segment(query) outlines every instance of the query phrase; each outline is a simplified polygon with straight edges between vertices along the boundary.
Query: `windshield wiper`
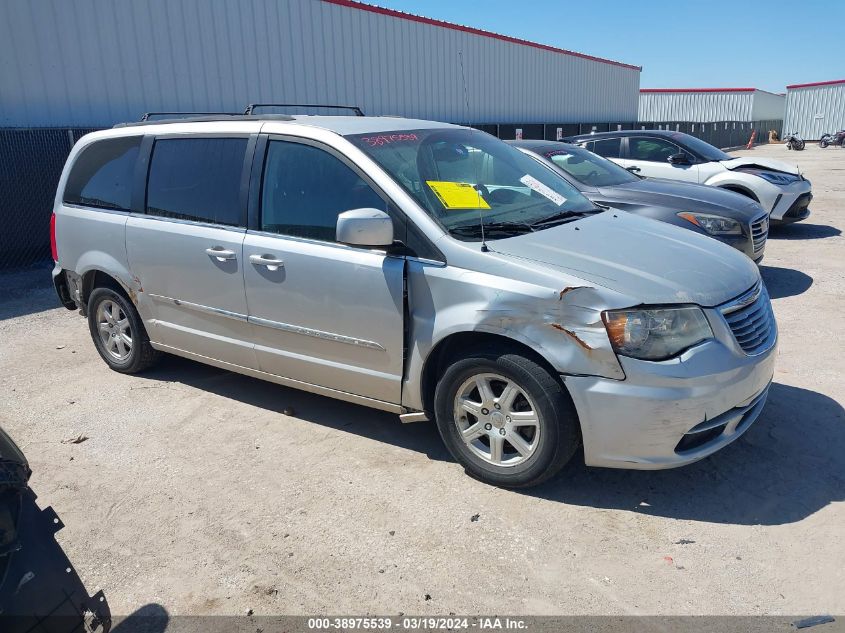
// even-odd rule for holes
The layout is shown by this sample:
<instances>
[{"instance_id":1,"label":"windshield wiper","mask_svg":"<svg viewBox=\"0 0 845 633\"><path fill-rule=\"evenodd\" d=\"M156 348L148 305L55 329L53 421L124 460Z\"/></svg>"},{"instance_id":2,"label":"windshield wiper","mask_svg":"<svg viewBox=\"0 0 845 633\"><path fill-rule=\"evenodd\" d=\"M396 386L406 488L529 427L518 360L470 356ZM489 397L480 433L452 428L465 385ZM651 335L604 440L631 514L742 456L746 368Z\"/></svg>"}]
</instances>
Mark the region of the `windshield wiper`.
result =
<instances>
[{"instance_id":1,"label":"windshield wiper","mask_svg":"<svg viewBox=\"0 0 845 633\"><path fill-rule=\"evenodd\" d=\"M522 234L535 231L534 225L522 222L504 221L499 222L484 222L483 229L481 224L463 225L450 228L449 232L468 236L479 236L490 234Z\"/></svg>"},{"instance_id":2,"label":"windshield wiper","mask_svg":"<svg viewBox=\"0 0 845 633\"><path fill-rule=\"evenodd\" d=\"M550 225L563 223L577 219L586 215L589 215L607 210L608 207L604 207L599 204L594 207L589 209L579 210L568 210L562 211L542 219L533 222L530 226L534 228L541 227L547 227Z\"/></svg>"}]
</instances>

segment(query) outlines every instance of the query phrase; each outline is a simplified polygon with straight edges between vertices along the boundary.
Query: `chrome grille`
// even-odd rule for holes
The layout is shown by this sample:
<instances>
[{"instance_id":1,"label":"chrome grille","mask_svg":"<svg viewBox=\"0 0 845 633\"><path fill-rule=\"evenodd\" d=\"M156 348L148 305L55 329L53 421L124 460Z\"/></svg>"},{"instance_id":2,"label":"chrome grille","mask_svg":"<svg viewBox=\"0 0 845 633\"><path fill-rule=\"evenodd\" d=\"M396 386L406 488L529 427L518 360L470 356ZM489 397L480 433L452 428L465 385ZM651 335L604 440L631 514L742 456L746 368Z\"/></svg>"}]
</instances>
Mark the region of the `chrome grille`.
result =
<instances>
[{"instance_id":1,"label":"chrome grille","mask_svg":"<svg viewBox=\"0 0 845 633\"><path fill-rule=\"evenodd\" d=\"M755 254L763 250L765 246L767 238L769 226L769 219L767 214L755 220L751 224L751 233L753 244L753 250Z\"/></svg>"},{"instance_id":2,"label":"chrome grille","mask_svg":"<svg viewBox=\"0 0 845 633\"><path fill-rule=\"evenodd\" d=\"M756 286L735 300L724 306L720 309L738 344L749 355L757 355L769 350L773 345L777 334L777 330L768 293L761 281Z\"/></svg>"}]
</instances>

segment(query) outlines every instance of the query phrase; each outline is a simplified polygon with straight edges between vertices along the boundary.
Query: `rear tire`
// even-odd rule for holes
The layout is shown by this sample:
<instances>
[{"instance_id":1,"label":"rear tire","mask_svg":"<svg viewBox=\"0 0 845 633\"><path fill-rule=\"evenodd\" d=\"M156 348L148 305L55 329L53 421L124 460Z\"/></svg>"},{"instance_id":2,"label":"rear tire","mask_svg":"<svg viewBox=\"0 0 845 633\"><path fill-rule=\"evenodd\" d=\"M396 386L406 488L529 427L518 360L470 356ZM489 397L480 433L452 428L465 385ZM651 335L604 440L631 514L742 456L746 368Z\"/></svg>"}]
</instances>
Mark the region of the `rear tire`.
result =
<instances>
[{"instance_id":1,"label":"rear tire","mask_svg":"<svg viewBox=\"0 0 845 633\"><path fill-rule=\"evenodd\" d=\"M803 139L795 142L794 150L801 151L805 149L805 142Z\"/></svg>"},{"instance_id":2,"label":"rear tire","mask_svg":"<svg viewBox=\"0 0 845 633\"><path fill-rule=\"evenodd\" d=\"M516 488L536 485L554 476L569 462L580 446L580 427L576 411L569 395L556 376L534 361L511 351L485 351L477 350L454 362L446 370L435 389L435 411L438 430L449 451L469 475L492 485Z\"/></svg>"},{"instance_id":3,"label":"rear tire","mask_svg":"<svg viewBox=\"0 0 845 633\"><path fill-rule=\"evenodd\" d=\"M100 287L93 290L89 298L87 307L89 328L94 344L99 354L111 369L123 373L131 374L141 372L151 367L160 359L161 353L152 347L141 319L134 305L123 295L108 287Z\"/></svg>"}]
</instances>

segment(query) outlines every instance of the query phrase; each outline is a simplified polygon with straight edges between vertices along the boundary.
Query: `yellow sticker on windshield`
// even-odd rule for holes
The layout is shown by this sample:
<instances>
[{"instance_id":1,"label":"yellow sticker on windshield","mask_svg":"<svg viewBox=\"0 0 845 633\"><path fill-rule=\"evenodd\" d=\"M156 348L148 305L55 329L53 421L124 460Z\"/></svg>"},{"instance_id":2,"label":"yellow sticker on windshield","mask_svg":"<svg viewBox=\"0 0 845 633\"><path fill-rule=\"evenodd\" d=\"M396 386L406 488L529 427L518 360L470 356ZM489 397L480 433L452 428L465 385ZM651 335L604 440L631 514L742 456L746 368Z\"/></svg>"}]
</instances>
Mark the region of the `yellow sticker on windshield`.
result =
<instances>
[{"instance_id":1,"label":"yellow sticker on windshield","mask_svg":"<svg viewBox=\"0 0 845 633\"><path fill-rule=\"evenodd\" d=\"M491 208L479 192L470 183L439 181L426 181L427 184L447 210L456 209L489 209Z\"/></svg>"}]
</instances>

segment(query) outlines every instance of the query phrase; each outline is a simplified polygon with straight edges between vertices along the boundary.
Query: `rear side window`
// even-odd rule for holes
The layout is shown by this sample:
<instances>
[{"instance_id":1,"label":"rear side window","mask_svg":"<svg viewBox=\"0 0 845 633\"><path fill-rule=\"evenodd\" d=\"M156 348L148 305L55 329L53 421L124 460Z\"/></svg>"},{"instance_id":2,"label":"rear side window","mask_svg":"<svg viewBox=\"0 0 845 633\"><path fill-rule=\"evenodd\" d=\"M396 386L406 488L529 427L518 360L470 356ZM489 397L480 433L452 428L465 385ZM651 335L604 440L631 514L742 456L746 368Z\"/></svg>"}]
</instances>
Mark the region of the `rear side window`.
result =
<instances>
[{"instance_id":1,"label":"rear side window","mask_svg":"<svg viewBox=\"0 0 845 633\"><path fill-rule=\"evenodd\" d=\"M106 139L93 143L81 151L71 169L63 196L64 203L108 209L122 210L126 211L130 210L133 177L142 137L135 136Z\"/></svg>"},{"instance_id":2,"label":"rear side window","mask_svg":"<svg viewBox=\"0 0 845 633\"><path fill-rule=\"evenodd\" d=\"M604 139L591 142L588 146L589 150L601 156L608 158L620 158L620 139Z\"/></svg>"},{"instance_id":3,"label":"rear side window","mask_svg":"<svg viewBox=\"0 0 845 633\"><path fill-rule=\"evenodd\" d=\"M389 206L357 173L334 155L311 145L282 141L271 141L267 152L262 193L262 209L261 230L285 235L309 238L331 242L335 242L337 217L341 212L361 208L374 208L387 212Z\"/></svg>"},{"instance_id":4,"label":"rear side window","mask_svg":"<svg viewBox=\"0 0 845 633\"><path fill-rule=\"evenodd\" d=\"M234 226L243 225L240 195L240 186L247 143L247 138L181 138L156 140L153 150L147 188L146 213L156 216Z\"/></svg>"}]
</instances>

